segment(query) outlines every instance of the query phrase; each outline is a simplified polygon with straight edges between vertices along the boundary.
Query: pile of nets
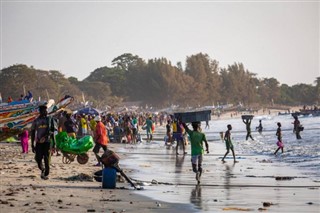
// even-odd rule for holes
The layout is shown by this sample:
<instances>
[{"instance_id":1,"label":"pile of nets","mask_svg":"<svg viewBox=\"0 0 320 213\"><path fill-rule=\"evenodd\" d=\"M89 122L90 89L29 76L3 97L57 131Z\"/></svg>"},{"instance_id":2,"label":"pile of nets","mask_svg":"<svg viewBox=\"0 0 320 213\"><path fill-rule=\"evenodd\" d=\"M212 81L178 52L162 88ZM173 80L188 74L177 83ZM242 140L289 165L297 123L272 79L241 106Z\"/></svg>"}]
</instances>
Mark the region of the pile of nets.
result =
<instances>
[{"instance_id":1,"label":"pile of nets","mask_svg":"<svg viewBox=\"0 0 320 213\"><path fill-rule=\"evenodd\" d=\"M92 148L94 144L92 136L90 136L88 135L81 138L79 140L72 137L69 137L66 132L59 132L56 136L56 145L59 150L72 154L77 154L77 155L86 153L88 150Z\"/></svg>"}]
</instances>

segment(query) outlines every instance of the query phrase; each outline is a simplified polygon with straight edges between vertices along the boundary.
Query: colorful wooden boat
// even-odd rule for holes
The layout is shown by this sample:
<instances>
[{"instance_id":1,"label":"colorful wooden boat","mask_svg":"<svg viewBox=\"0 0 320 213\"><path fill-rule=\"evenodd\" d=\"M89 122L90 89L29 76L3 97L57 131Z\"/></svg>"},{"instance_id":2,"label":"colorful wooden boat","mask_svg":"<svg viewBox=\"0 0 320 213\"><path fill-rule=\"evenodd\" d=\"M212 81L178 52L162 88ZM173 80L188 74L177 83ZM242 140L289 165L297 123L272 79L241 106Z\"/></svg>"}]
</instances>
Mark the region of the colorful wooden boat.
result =
<instances>
[{"instance_id":1,"label":"colorful wooden boat","mask_svg":"<svg viewBox=\"0 0 320 213\"><path fill-rule=\"evenodd\" d=\"M6 116L0 117L0 141L2 141L9 137L11 137L18 134L22 132L22 130L26 128L30 129L32 123L39 115L38 107L40 106L40 102L36 104L37 107L29 112L14 116ZM57 113L58 113L60 109L64 108L71 103L74 99L73 97L69 96L65 96L64 98L60 100L57 104L54 104L54 100L49 100L47 104L48 110L48 115L53 116ZM2 109L3 111L12 109L13 111L13 108L8 108L3 107ZM18 106L18 110L16 111L22 110L20 111L26 110ZM7 106L9 105L4 105ZM28 105L27 108L29 107Z\"/></svg>"}]
</instances>

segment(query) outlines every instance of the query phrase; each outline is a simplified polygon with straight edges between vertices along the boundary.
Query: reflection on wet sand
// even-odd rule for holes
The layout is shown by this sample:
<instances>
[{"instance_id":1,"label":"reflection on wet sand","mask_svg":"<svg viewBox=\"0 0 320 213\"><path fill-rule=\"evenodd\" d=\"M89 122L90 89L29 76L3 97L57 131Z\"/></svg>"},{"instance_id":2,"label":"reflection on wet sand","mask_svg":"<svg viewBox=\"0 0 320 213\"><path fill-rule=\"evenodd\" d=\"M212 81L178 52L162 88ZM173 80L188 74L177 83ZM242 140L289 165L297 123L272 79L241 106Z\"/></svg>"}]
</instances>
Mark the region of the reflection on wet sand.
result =
<instances>
[{"instance_id":1,"label":"reflection on wet sand","mask_svg":"<svg viewBox=\"0 0 320 213\"><path fill-rule=\"evenodd\" d=\"M201 185L197 184L195 187L195 188L192 189L190 198L190 202L195 205L196 208L198 209L202 209L202 204L201 189Z\"/></svg>"},{"instance_id":2,"label":"reflection on wet sand","mask_svg":"<svg viewBox=\"0 0 320 213\"><path fill-rule=\"evenodd\" d=\"M183 179L181 179L181 173L183 173L183 166L185 159L185 155L176 155L175 166L175 175L174 180L175 178L176 183L179 183L183 182Z\"/></svg>"},{"instance_id":3,"label":"reflection on wet sand","mask_svg":"<svg viewBox=\"0 0 320 213\"><path fill-rule=\"evenodd\" d=\"M233 173L232 172L235 166L235 163L233 163L231 167L229 164L224 164L225 166L225 176L224 174L225 179L225 183L224 186L225 184L226 194L226 200L230 200L230 186L231 182L230 179L233 175Z\"/></svg>"}]
</instances>

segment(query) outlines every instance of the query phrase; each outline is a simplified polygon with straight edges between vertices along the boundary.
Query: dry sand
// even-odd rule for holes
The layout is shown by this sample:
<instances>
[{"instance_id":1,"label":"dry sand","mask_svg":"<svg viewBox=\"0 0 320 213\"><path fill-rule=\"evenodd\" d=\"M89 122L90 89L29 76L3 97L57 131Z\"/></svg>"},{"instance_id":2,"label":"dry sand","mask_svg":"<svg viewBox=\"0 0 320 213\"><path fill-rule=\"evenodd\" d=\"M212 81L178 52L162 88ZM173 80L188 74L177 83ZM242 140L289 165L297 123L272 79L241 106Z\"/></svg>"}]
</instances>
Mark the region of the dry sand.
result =
<instances>
[{"instance_id":1,"label":"dry sand","mask_svg":"<svg viewBox=\"0 0 320 213\"><path fill-rule=\"evenodd\" d=\"M75 161L70 164L63 164L60 156L52 156L51 172L48 180L42 180L40 177L40 172L36 165L34 158L34 154L30 152L26 155L21 155L21 146L17 143L6 143L0 142L0 205L1 213L6 212L165 212L169 209L173 209L174 204L168 204L135 194L133 188L127 183L117 183L117 189L102 189L102 184L93 180L93 173L101 168L92 166L95 162L93 154L89 151L90 156L89 163L82 165Z\"/></svg>"}]
</instances>

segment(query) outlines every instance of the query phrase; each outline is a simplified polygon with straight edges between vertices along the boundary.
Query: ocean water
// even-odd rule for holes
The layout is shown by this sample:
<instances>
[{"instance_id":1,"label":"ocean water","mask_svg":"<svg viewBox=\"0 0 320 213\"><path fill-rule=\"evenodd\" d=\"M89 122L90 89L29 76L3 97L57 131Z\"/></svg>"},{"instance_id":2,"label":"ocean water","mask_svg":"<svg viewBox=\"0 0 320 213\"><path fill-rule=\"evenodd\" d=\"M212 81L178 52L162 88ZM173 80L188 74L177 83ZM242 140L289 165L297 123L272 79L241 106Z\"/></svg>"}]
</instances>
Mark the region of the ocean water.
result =
<instances>
[{"instance_id":1,"label":"ocean water","mask_svg":"<svg viewBox=\"0 0 320 213\"><path fill-rule=\"evenodd\" d=\"M119 150L120 160L120 166L126 167L127 175L135 182L144 188L134 192L164 202L178 203L183 206L174 212L223 212L227 209L231 212L237 212L237 208L247 211L258 211L264 201L275 203L272 207L268 208L268 212L319 212L320 204L319 196L320 166L320 117L303 117L299 119L305 130L301 132L302 140L297 140L293 130L293 116L264 115L266 116L255 116L251 124L253 140L245 141L246 127L240 118L216 119L210 120L210 129L205 129L205 123L202 123L202 128L206 135L209 143L210 153L204 155L203 168L204 172L201 178L201 185L197 184L190 164L190 145L186 148L187 155L176 155L175 146L164 146L165 127L157 127L154 136L154 140L150 143L143 142L135 145L126 144ZM225 163L221 163L221 159L225 152L225 146L220 137L220 132L226 132L228 123L233 126L232 137L238 163L234 164L230 152ZM277 147L277 140L276 136L277 122L281 122L284 146L284 153L278 152L277 157L273 154ZM259 119L262 119L263 131L261 135L254 129L259 123ZM295 177L289 181L276 181L276 176ZM142 137L145 138L145 132L141 131Z\"/></svg>"},{"instance_id":2,"label":"ocean water","mask_svg":"<svg viewBox=\"0 0 320 213\"><path fill-rule=\"evenodd\" d=\"M278 122L282 123L282 131L284 147L284 151L283 155L279 149L277 157L273 160L288 163L288 166L297 168L304 174L315 180L320 181L320 117L307 116L303 117L299 117L300 123L304 126L304 130L300 134L303 139L297 140L293 130L293 124L294 118L290 115L264 115L254 117L251 124L252 135L254 140L250 139L246 140L246 129L245 125L240 118L234 118L221 120L217 119L211 120L209 129L205 129L205 123L202 124L203 130L206 134L208 140L214 141L221 140L219 132L227 130L227 125L231 124L233 128L231 132L233 142L236 152L240 155L245 155L249 154L271 156L277 148L276 141L277 143L276 131ZM256 129L259 124L260 119L262 120L263 131L260 135Z\"/></svg>"}]
</instances>

